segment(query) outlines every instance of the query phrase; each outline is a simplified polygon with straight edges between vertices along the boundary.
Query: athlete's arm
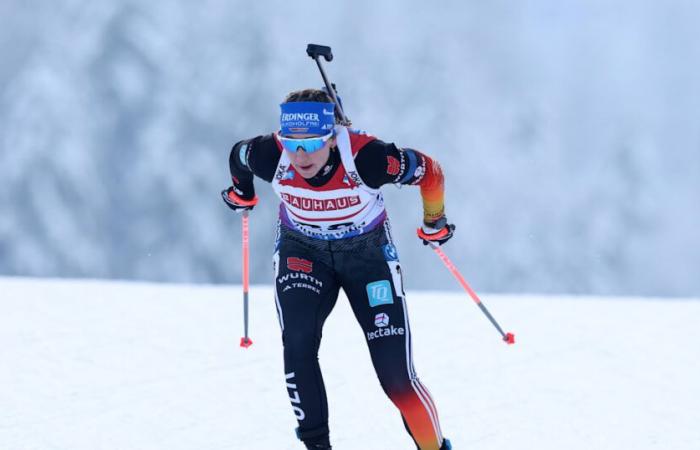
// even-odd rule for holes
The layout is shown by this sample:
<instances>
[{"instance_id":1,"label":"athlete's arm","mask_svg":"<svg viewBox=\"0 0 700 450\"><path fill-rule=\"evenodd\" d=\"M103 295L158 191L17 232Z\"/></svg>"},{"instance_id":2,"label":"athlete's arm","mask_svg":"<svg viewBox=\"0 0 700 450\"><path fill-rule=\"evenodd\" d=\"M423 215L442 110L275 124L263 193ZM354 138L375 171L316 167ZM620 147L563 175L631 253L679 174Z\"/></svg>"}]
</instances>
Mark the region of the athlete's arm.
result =
<instances>
[{"instance_id":1,"label":"athlete's arm","mask_svg":"<svg viewBox=\"0 0 700 450\"><path fill-rule=\"evenodd\" d=\"M268 182L272 181L281 153L272 134L269 134L238 142L232 148L229 158L229 165L234 191L241 199L250 200L256 196L253 182L254 175Z\"/></svg>"},{"instance_id":2,"label":"athlete's arm","mask_svg":"<svg viewBox=\"0 0 700 450\"><path fill-rule=\"evenodd\" d=\"M386 184L419 185L423 202L424 224L435 224L445 216L444 203L444 177L439 163L423 153L413 149L397 147L394 143L388 143L378 140L373 140L362 147L355 157L355 163L359 174L362 179L369 187L378 188Z\"/></svg>"}]
</instances>

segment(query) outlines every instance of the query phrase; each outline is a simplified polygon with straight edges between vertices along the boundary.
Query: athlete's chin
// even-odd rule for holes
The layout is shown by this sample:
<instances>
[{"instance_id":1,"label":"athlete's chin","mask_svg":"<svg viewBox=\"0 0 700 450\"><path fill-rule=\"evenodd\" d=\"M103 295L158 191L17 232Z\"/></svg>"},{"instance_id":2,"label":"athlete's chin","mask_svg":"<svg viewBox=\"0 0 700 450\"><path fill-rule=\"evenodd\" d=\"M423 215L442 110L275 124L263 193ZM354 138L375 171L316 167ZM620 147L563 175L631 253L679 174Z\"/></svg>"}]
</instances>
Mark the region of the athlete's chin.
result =
<instances>
[{"instance_id":1,"label":"athlete's chin","mask_svg":"<svg viewBox=\"0 0 700 450\"><path fill-rule=\"evenodd\" d=\"M317 174L318 168L315 167L315 165L305 166L297 166L295 167L298 173L304 178L311 178Z\"/></svg>"}]
</instances>

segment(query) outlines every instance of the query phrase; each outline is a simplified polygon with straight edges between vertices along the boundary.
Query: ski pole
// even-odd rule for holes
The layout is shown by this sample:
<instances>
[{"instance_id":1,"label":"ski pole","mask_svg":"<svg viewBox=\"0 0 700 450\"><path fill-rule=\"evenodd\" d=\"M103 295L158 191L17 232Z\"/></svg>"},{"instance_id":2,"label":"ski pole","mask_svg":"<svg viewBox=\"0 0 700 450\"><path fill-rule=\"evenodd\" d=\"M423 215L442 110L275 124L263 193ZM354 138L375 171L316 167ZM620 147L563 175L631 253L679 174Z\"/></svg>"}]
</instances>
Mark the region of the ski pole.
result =
<instances>
[{"instance_id":1,"label":"ski pole","mask_svg":"<svg viewBox=\"0 0 700 450\"><path fill-rule=\"evenodd\" d=\"M308 56L315 60L322 77L327 90L336 106L336 113L342 126L350 126L351 122L345 114L341 104L337 97L334 84L330 82L327 76L319 58L323 56L326 61L329 62L333 60L333 54L330 46L326 46L314 44L308 44L306 52Z\"/></svg>"},{"instance_id":2,"label":"ski pole","mask_svg":"<svg viewBox=\"0 0 700 450\"><path fill-rule=\"evenodd\" d=\"M242 245L243 267L242 273L243 283L243 296L244 318L244 337L241 337L240 346L247 349L254 343L249 337L248 333L249 323L249 297L248 293L249 289L249 224L248 211L246 210L242 212Z\"/></svg>"},{"instance_id":3,"label":"ski pole","mask_svg":"<svg viewBox=\"0 0 700 450\"><path fill-rule=\"evenodd\" d=\"M447 268L458 281L463 288L495 327L501 335L504 341L509 345L515 343L515 336L512 332L505 333L483 303L441 248L438 244L430 243L431 247L438 255Z\"/></svg>"}]
</instances>

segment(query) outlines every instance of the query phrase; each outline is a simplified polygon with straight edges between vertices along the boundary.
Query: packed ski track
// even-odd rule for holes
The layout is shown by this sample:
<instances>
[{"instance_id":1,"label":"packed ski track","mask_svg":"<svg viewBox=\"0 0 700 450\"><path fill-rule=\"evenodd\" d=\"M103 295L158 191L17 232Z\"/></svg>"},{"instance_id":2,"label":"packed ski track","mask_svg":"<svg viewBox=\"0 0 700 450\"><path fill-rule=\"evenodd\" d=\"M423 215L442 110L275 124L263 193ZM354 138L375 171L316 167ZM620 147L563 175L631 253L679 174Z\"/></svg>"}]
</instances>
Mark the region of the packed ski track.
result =
<instances>
[{"instance_id":1,"label":"packed ski track","mask_svg":"<svg viewBox=\"0 0 700 450\"><path fill-rule=\"evenodd\" d=\"M239 348L242 331L242 296L240 286L207 286L18 278L0 278L0 450L253 450L290 450L304 448L294 437L295 422L285 387L279 328L271 286L251 287L251 348ZM517 344L509 346L463 292L408 292L416 370L439 407L442 429L457 450L509 450L700 449L700 361L698 357L700 304L699 299L657 299L482 295L482 299L506 331L514 331ZM336 450L414 449L393 405L387 400L374 375L362 331L356 323L342 294L325 327L320 356L330 403L331 437Z\"/></svg>"}]
</instances>

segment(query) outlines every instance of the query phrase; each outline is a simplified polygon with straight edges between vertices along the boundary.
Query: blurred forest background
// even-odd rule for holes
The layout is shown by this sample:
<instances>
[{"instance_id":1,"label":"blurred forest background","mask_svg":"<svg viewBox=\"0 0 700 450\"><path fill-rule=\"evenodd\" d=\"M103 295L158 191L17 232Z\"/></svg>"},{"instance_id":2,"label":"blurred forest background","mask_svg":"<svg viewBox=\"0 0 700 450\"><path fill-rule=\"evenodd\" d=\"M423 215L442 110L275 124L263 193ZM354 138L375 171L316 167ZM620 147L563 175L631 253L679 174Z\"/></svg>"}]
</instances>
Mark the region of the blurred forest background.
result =
<instances>
[{"instance_id":1,"label":"blurred forest background","mask_svg":"<svg viewBox=\"0 0 700 450\"><path fill-rule=\"evenodd\" d=\"M2 0L0 12L0 274L49 277L90 277L202 283L240 282L240 219L223 205L218 192L230 184L227 160L232 143L277 129L279 104L289 90L321 86L320 76L305 52L307 42L331 45L336 59L325 67L338 88L354 125L390 142L420 149L440 160L446 173L446 212L458 231L445 250L478 291L633 295L700 296L700 62L700 2L674 0L574 0L408 2L404 1L288 2L203 0L199 2L81 1ZM384 189L408 289L459 289L437 257L414 237L422 216L418 188ZM253 283L272 283L271 257L278 201L264 181L255 183L262 201L251 216L251 274Z\"/></svg>"}]
</instances>

